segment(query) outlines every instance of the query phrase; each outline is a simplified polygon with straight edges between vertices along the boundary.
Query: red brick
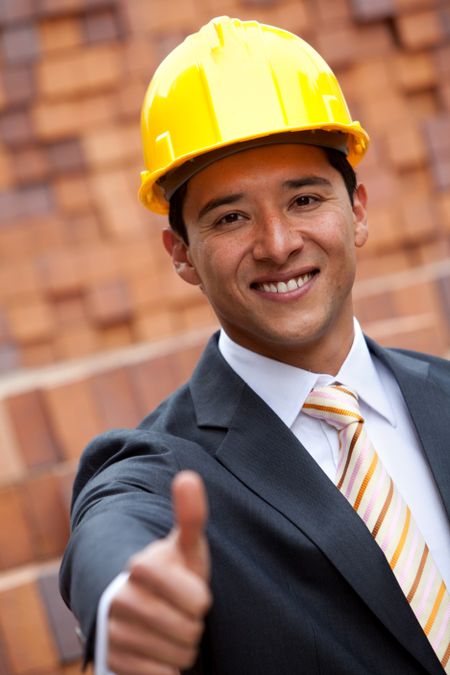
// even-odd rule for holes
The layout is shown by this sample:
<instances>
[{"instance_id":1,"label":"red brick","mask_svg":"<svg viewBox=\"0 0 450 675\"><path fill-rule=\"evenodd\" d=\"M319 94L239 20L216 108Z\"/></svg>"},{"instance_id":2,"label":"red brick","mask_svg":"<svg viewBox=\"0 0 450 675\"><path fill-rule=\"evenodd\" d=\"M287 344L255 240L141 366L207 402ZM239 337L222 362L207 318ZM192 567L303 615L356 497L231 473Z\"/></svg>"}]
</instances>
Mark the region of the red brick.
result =
<instances>
[{"instance_id":1,"label":"red brick","mask_svg":"<svg viewBox=\"0 0 450 675\"><path fill-rule=\"evenodd\" d=\"M122 68L120 60L120 52L114 46L102 45L68 52L63 52L56 58L46 58L39 63L37 74L39 91L46 97L61 97L81 94L96 93L103 88L115 87L119 83L122 72Z\"/></svg>"},{"instance_id":2,"label":"red brick","mask_svg":"<svg viewBox=\"0 0 450 675\"><path fill-rule=\"evenodd\" d=\"M429 313L434 317L438 318L442 308L437 286L434 281L426 281L416 282L412 279L410 284L397 287L392 290L391 295L394 308L395 316L425 315Z\"/></svg>"},{"instance_id":3,"label":"red brick","mask_svg":"<svg viewBox=\"0 0 450 675\"><path fill-rule=\"evenodd\" d=\"M25 514L24 507L18 488L11 486L9 487L4 487L0 489L0 569L5 570L31 562L33 558L34 553L31 541L31 530Z\"/></svg>"},{"instance_id":4,"label":"red brick","mask_svg":"<svg viewBox=\"0 0 450 675\"><path fill-rule=\"evenodd\" d=\"M93 287L104 284L113 283L117 280L118 258L118 252L113 246L103 243L99 243L94 245L85 247L77 251L76 258L77 263L83 271L86 284Z\"/></svg>"},{"instance_id":5,"label":"red brick","mask_svg":"<svg viewBox=\"0 0 450 675\"><path fill-rule=\"evenodd\" d=\"M395 14L395 0L377 0L377 2L373 2L373 0L353 0L352 4L353 8L353 14L356 19L360 21L371 21L390 18Z\"/></svg>"},{"instance_id":6,"label":"red brick","mask_svg":"<svg viewBox=\"0 0 450 675\"><path fill-rule=\"evenodd\" d=\"M438 190L441 190L450 188L450 153L448 157L440 157L433 162L433 173L435 184Z\"/></svg>"},{"instance_id":7,"label":"red brick","mask_svg":"<svg viewBox=\"0 0 450 675\"><path fill-rule=\"evenodd\" d=\"M53 305L58 328L65 329L74 328L87 322L87 317L84 302L81 295L74 295L72 296L59 298L55 299Z\"/></svg>"},{"instance_id":8,"label":"red brick","mask_svg":"<svg viewBox=\"0 0 450 675\"><path fill-rule=\"evenodd\" d=\"M88 43L94 43L107 40L115 40L119 38L120 30L116 15L114 11L108 10L87 14L84 21L84 32Z\"/></svg>"},{"instance_id":9,"label":"red brick","mask_svg":"<svg viewBox=\"0 0 450 675\"><path fill-rule=\"evenodd\" d=\"M14 23L14 22L32 18L36 12L36 5L34 0L16 0L13 2L5 2L0 5L0 21L6 23Z\"/></svg>"},{"instance_id":10,"label":"red brick","mask_svg":"<svg viewBox=\"0 0 450 675\"><path fill-rule=\"evenodd\" d=\"M447 261L450 269L450 242L448 239L440 238L428 244L421 246L418 252L420 263L424 264Z\"/></svg>"},{"instance_id":11,"label":"red brick","mask_svg":"<svg viewBox=\"0 0 450 675\"><path fill-rule=\"evenodd\" d=\"M30 64L18 64L3 69L2 75L3 93L8 106L20 106L29 102L33 96L35 90L33 70Z\"/></svg>"},{"instance_id":12,"label":"red brick","mask_svg":"<svg viewBox=\"0 0 450 675\"><path fill-rule=\"evenodd\" d=\"M35 298L39 298L39 279L35 268L30 260L25 260L24 262L4 263L0 266L0 303L10 301L16 299Z\"/></svg>"},{"instance_id":13,"label":"red brick","mask_svg":"<svg viewBox=\"0 0 450 675\"><path fill-rule=\"evenodd\" d=\"M58 176L53 183L55 197L58 208L68 214L83 212L90 210L92 202L91 198L89 185L85 176L79 173L74 175Z\"/></svg>"},{"instance_id":14,"label":"red brick","mask_svg":"<svg viewBox=\"0 0 450 675\"><path fill-rule=\"evenodd\" d=\"M51 144L47 148L48 158L49 164L53 171L58 174L64 172L80 170L84 168L85 163L83 150L79 141L77 138L61 140Z\"/></svg>"},{"instance_id":15,"label":"red brick","mask_svg":"<svg viewBox=\"0 0 450 675\"><path fill-rule=\"evenodd\" d=\"M68 16L64 17L44 20L39 23L39 32L42 51L45 53L81 46L83 39L81 23L79 17Z\"/></svg>"},{"instance_id":16,"label":"red brick","mask_svg":"<svg viewBox=\"0 0 450 675\"><path fill-rule=\"evenodd\" d=\"M422 166L426 163L427 157L426 149L423 137L419 129L413 121L405 119L402 126L393 128L385 132L385 139L388 158L391 164L399 170L404 170Z\"/></svg>"},{"instance_id":17,"label":"red brick","mask_svg":"<svg viewBox=\"0 0 450 675\"><path fill-rule=\"evenodd\" d=\"M16 180L20 183L29 183L45 179L48 175L49 171L49 167L46 155L42 149L38 147L27 147L22 149L18 149L13 155L14 169Z\"/></svg>"},{"instance_id":18,"label":"red brick","mask_svg":"<svg viewBox=\"0 0 450 675\"><path fill-rule=\"evenodd\" d=\"M21 262L28 257L31 257L33 250L29 230L29 223L15 220L12 222L5 218L3 225L0 229L0 249L3 260L10 264L19 261ZM11 201L15 201L18 197L18 192L11 193L12 199ZM5 206L5 201L0 194L0 208ZM0 222L5 213L0 211ZM6 204L6 211L8 214L10 205ZM5 290L0 288L0 294ZM0 276L1 274L1 265L0 267ZM17 210L13 213L17 214Z\"/></svg>"},{"instance_id":19,"label":"red brick","mask_svg":"<svg viewBox=\"0 0 450 675\"><path fill-rule=\"evenodd\" d=\"M389 207L374 207L370 208L369 238L364 248L366 253L391 252L399 247L402 242L403 234L399 226L399 216L397 212Z\"/></svg>"},{"instance_id":20,"label":"red brick","mask_svg":"<svg viewBox=\"0 0 450 675\"><path fill-rule=\"evenodd\" d=\"M416 244L421 242L428 241L436 235L437 229L435 208L431 199L427 196L421 194L412 196L404 201L401 207L402 221L402 228L407 242Z\"/></svg>"},{"instance_id":21,"label":"red brick","mask_svg":"<svg viewBox=\"0 0 450 675\"><path fill-rule=\"evenodd\" d=\"M133 427L139 422L140 416L138 410L138 405L135 398L131 380L128 371L124 368L109 371L93 376L91 380L92 392L101 413L104 428Z\"/></svg>"},{"instance_id":22,"label":"red brick","mask_svg":"<svg viewBox=\"0 0 450 675\"><path fill-rule=\"evenodd\" d=\"M75 629L77 624L75 618L64 603L59 592L58 583L58 567L45 572L38 577L38 586L44 606L45 606L50 625L52 626L54 639L58 648L60 662L73 661L81 656L82 649L76 634Z\"/></svg>"},{"instance_id":23,"label":"red brick","mask_svg":"<svg viewBox=\"0 0 450 675\"><path fill-rule=\"evenodd\" d=\"M164 288L154 269L147 274L142 274L138 276L134 276L128 281L128 285L133 312L140 314L144 314L150 311L159 303L164 304L167 300L167 296ZM168 276L164 275L164 286ZM169 270L167 274L171 274Z\"/></svg>"},{"instance_id":24,"label":"red brick","mask_svg":"<svg viewBox=\"0 0 450 675\"><path fill-rule=\"evenodd\" d=\"M137 341L151 341L167 337L173 335L176 330L174 317L172 313L168 310L163 309L159 310L149 310L146 314L140 315L133 320L133 330Z\"/></svg>"},{"instance_id":25,"label":"red brick","mask_svg":"<svg viewBox=\"0 0 450 675\"><path fill-rule=\"evenodd\" d=\"M62 554L67 543L69 534L69 522L64 507L59 483L56 477L50 473L45 473L27 480L20 490L31 533L31 540L34 552L34 560L47 560Z\"/></svg>"},{"instance_id":26,"label":"red brick","mask_svg":"<svg viewBox=\"0 0 450 675\"><path fill-rule=\"evenodd\" d=\"M8 309L8 319L12 335L15 340L24 345L50 339L53 335L55 331L55 320L51 306L43 300L38 300L34 301L28 301L18 302Z\"/></svg>"},{"instance_id":27,"label":"red brick","mask_svg":"<svg viewBox=\"0 0 450 675\"><path fill-rule=\"evenodd\" d=\"M404 271L410 269L410 264L407 253L403 250L399 250L394 253L386 253L373 257L363 257L358 254L357 275L356 288L358 288L358 282L370 278L375 278ZM364 249L359 249L358 252L364 253Z\"/></svg>"},{"instance_id":28,"label":"red brick","mask_svg":"<svg viewBox=\"0 0 450 675\"><path fill-rule=\"evenodd\" d=\"M410 349L440 356L444 356L448 351L448 340L437 327L433 324L433 318L431 314L426 317L416 317L412 316L407 322L395 321L380 325L371 325L369 331L371 336L385 346L397 348Z\"/></svg>"},{"instance_id":29,"label":"red brick","mask_svg":"<svg viewBox=\"0 0 450 675\"><path fill-rule=\"evenodd\" d=\"M138 122L138 117L137 113L140 109L143 101L146 87L146 83L136 80L127 78L115 94L116 98L115 108L116 108L119 119L129 121L129 120L136 126ZM146 73L148 69L146 65Z\"/></svg>"},{"instance_id":30,"label":"red brick","mask_svg":"<svg viewBox=\"0 0 450 675\"><path fill-rule=\"evenodd\" d=\"M445 231L450 234L450 189L446 190L439 194L437 200L438 216L441 228Z\"/></svg>"},{"instance_id":31,"label":"red brick","mask_svg":"<svg viewBox=\"0 0 450 675\"><path fill-rule=\"evenodd\" d=\"M46 255L49 250L61 249L66 245L64 228L60 217L50 217L38 217L29 220L32 240L32 248L35 256Z\"/></svg>"},{"instance_id":32,"label":"red brick","mask_svg":"<svg viewBox=\"0 0 450 675\"><path fill-rule=\"evenodd\" d=\"M52 298L59 298L67 296L72 296L81 292L84 286L83 271L76 263L76 261L69 250L65 250L47 254L37 261L37 266L40 282L40 286L46 294Z\"/></svg>"},{"instance_id":33,"label":"red brick","mask_svg":"<svg viewBox=\"0 0 450 675\"><path fill-rule=\"evenodd\" d=\"M444 28L441 22L439 14L437 10L430 9L407 14L402 14L396 18L396 26L401 42L407 49L416 50L425 48L440 44L445 37Z\"/></svg>"},{"instance_id":34,"label":"red brick","mask_svg":"<svg viewBox=\"0 0 450 675\"><path fill-rule=\"evenodd\" d=\"M408 53L402 52L396 56L394 63L395 74L397 81L403 90L407 92L414 92L435 87L438 83L437 70L432 56L429 52Z\"/></svg>"},{"instance_id":35,"label":"red brick","mask_svg":"<svg viewBox=\"0 0 450 675\"><path fill-rule=\"evenodd\" d=\"M45 15L58 17L61 15L65 15L74 12L79 12L85 8L86 0L40 0L40 5L39 7L41 15Z\"/></svg>"},{"instance_id":36,"label":"red brick","mask_svg":"<svg viewBox=\"0 0 450 675\"><path fill-rule=\"evenodd\" d=\"M424 91L426 90L414 93L408 96L408 99L410 106L411 117L419 124L421 129L423 128L423 122L430 118L435 116L439 111L439 104L434 90ZM438 91L442 92L442 88Z\"/></svg>"},{"instance_id":37,"label":"red brick","mask_svg":"<svg viewBox=\"0 0 450 675\"><path fill-rule=\"evenodd\" d=\"M18 110L5 112L0 118L0 137L3 143L9 147L15 148L21 145L30 144L33 140L33 131L32 122L28 110Z\"/></svg>"},{"instance_id":38,"label":"red brick","mask_svg":"<svg viewBox=\"0 0 450 675\"><path fill-rule=\"evenodd\" d=\"M92 326L79 324L59 330L57 335L53 342L53 346L56 358L63 359L70 359L82 357L97 352L101 349L101 340L98 332Z\"/></svg>"},{"instance_id":39,"label":"red brick","mask_svg":"<svg viewBox=\"0 0 450 675\"><path fill-rule=\"evenodd\" d=\"M394 0L395 5L397 9L398 13L406 13L410 11L425 9L430 8L435 8L438 3L438 0Z\"/></svg>"},{"instance_id":40,"label":"red brick","mask_svg":"<svg viewBox=\"0 0 450 675\"><path fill-rule=\"evenodd\" d=\"M377 293L364 293L364 289L357 288L354 294L354 311L361 323L367 325L367 323L385 320L395 316L395 312L391 293L385 291Z\"/></svg>"},{"instance_id":41,"label":"red brick","mask_svg":"<svg viewBox=\"0 0 450 675\"><path fill-rule=\"evenodd\" d=\"M45 342L41 343L20 346L20 351L21 365L25 368L38 368L54 363L56 354L52 343Z\"/></svg>"},{"instance_id":42,"label":"red brick","mask_svg":"<svg viewBox=\"0 0 450 675\"><path fill-rule=\"evenodd\" d=\"M43 140L52 140L78 134L94 126L106 124L115 118L114 99L105 91L102 96L92 96L70 101L57 101L39 102L32 108L31 115L34 129L37 137Z\"/></svg>"},{"instance_id":43,"label":"red brick","mask_svg":"<svg viewBox=\"0 0 450 675\"><path fill-rule=\"evenodd\" d=\"M443 80L447 79L450 75L450 43L444 43L434 50L433 54L439 75L439 81L442 85Z\"/></svg>"},{"instance_id":44,"label":"red brick","mask_svg":"<svg viewBox=\"0 0 450 675\"><path fill-rule=\"evenodd\" d=\"M4 401L0 399L0 445L1 449L0 456L0 484L10 484L18 480L24 476L25 472L25 465L20 453L19 446L13 431L7 412Z\"/></svg>"},{"instance_id":45,"label":"red brick","mask_svg":"<svg viewBox=\"0 0 450 675\"><path fill-rule=\"evenodd\" d=\"M129 320L132 316L132 310L131 303L127 286L124 282L117 280L109 283L90 287L86 297L86 306L87 312L92 321L102 326L106 326L117 323Z\"/></svg>"},{"instance_id":46,"label":"red brick","mask_svg":"<svg viewBox=\"0 0 450 675\"><path fill-rule=\"evenodd\" d=\"M448 115L444 114L440 114L428 120L427 120L424 126L426 139L433 157L450 156L450 119Z\"/></svg>"},{"instance_id":47,"label":"red brick","mask_svg":"<svg viewBox=\"0 0 450 675\"><path fill-rule=\"evenodd\" d=\"M114 239L127 239L145 230L145 211L138 202L136 195L136 181L131 185L126 171L117 169L105 172L93 174L90 181L91 188L95 203L101 215L106 232ZM138 174L133 171L135 180Z\"/></svg>"},{"instance_id":48,"label":"red brick","mask_svg":"<svg viewBox=\"0 0 450 675\"><path fill-rule=\"evenodd\" d=\"M70 519L70 511L72 498L73 486L77 471L78 462L75 460L59 464L53 468L53 472L56 477L58 482L60 495L62 502L65 514L68 520Z\"/></svg>"},{"instance_id":49,"label":"red brick","mask_svg":"<svg viewBox=\"0 0 450 675\"><path fill-rule=\"evenodd\" d=\"M390 53L393 49L392 38L387 27L382 23L372 25L362 26L356 29L349 25L336 25L325 28L318 33L313 44L329 64L333 68L343 67L363 59Z\"/></svg>"},{"instance_id":50,"label":"red brick","mask_svg":"<svg viewBox=\"0 0 450 675\"><path fill-rule=\"evenodd\" d=\"M127 367L132 381L139 414L142 418L152 410L180 384L177 367L178 363L176 354L169 354L158 357L147 359L134 365Z\"/></svg>"},{"instance_id":51,"label":"red brick","mask_svg":"<svg viewBox=\"0 0 450 675\"><path fill-rule=\"evenodd\" d=\"M211 333L219 327L218 320L206 299L200 300L201 301L190 306L179 306L175 314L175 318L177 329L184 332L194 330L205 327L211 327Z\"/></svg>"},{"instance_id":52,"label":"red brick","mask_svg":"<svg viewBox=\"0 0 450 675\"><path fill-rule=\"evenodd\" d=\"M43 392L46 410L50 419L53 433L64 456L68 459L77 459L90 439L104 430L102 419L90 385L83 379L78 379L71 382L46 388Z\"/></svg>"},{"instance_id":53,"label":"red brick","mask_svg":"<svg viewBox=\"0 0 450 675\"><path fill-rule=\"evenodd\" d=\"M95 213L80 213L71 215L64 220L65 237L69 247L96 246L99 244L101 235L101 225L98 218Z\"/></svg>"},{"instance_id":54,"label":"red brick","mask_svg":"<svg viewBox=\"0 0 450 675\"><path fill-rule=\"evenodd\" d=\"M27 466L31 469L54 463L58 458L58 452L54 437L49 425L49 419L43 405L42 393L36 389L5 398L5 408L9 416L12 428L16 436L21 455Z\"/></svg>"},{"instance_id":55,"label":"red brick","mask_svg":"<svg viewBox=\"0 0 450 675\"><path fill-rule=\"evenodd\" d=\"M29 673L47 673L51 669L57 667L59 660L44 607L42 603L38 589L31 575L20 575L16 584L6 587L6 583L0 587L0 626L14 673L22 675Z\"/></svg>"},{"instance_id":56,"label":"red brick","mask_svg":"<svg viewBox=\"0 0 450 675\"><path fill-rule=\"evenodd\" d=\"M38 34L34 25L30 23L23 23L23 24L12 26L4 31L2 36L3 50L6 60L10 63L21 63L35 60L38 55L40 50Z\"/></svg>"},{"instance_id":57,"label":"red brick","mask_svg":"<svg viewBox=\"0 0 450 675\"><path fill-rule=\"evenodd\" d=\"M179 385L188 380L191 376L209 337L209 335L193 346L189 347L183 347L174 354L174 358L176 369L177 384Z\"/></svg>"},{"instance_id":58,"label":"red brick","mask_svg":"<svg viewBox=\"0 0 450 675\"><path fill-rule=\"evenodd\" d=\"M102 328L99 332L99 340L101 349L109 350L127 346L134 342L134 336L130 324L126 323L121 323Z\"/></svg>"},{"instance_id":59,"label":"red brick","mask_svg":"<svg viewBox=\"0 0 450 675\"><path fill-rule=\"evenodd\" d=\"M16 190L12 190L4 192L0 195L0 222L6 223L10 225L15 221L51 215L53 209L51 192L49 187L45 185L32 185L21 187ZM16 228L16 222L13 227Z\"/></svg>"},{"instance_id":60,"label":"red brick","mask_svg":"<svg viewBox=\"0 0 450 675\"><path fill-rule=\"evenodd\" d=\"M12 187L14 180L14 175L12 159L10 153L4 152L0 150L0 189L4 190Z\"/></svg>"},{"instance_id":61,"label":"red brick","mask_svg":"<svg viewBox=\"0 0 450 675\"><path fill-rule=\"evenodd\" d=\"M335 0L335 2L331 3L327 0L316 0L314 4L314 13L321 25L325 24L348 21L352 20L352 12L351 3L346 0Z\"/></svg>"},{"instance_id":62,"label":"red brick","mask_svg":"<svg viewBox=\"0 0 450 675\"><path fill-rule=\"evenodd\" d=\"M153 0L152 7L152 11L148 11L148 3L144 0L135 0L131 3L124 3L123 8L130 30L134 34L140 34L150 32L158 33L159 32L181 31L184 29L194 29L198 27L199 23L199 6L197 0L187 0L177 4L176 12L171 12L167 11L167 6L164 0ZM214 16L217 12L217 10L209 16ZM226 11L225 8L220 11Z\"/></svg>"},{"instance_id":63,"label":"red brick","mask_svg":"<svg viewBox=\"0 0 450 675\"><path fill-rule=\"evenodd\" d=\"M138 125L135 120L132 125L125 127L115 127L103 131L95 130L83 139L83 148L87 163L95 168L104 167L109 168L116 164L122 165L129 162L141 160L142 149Z\"/></svg>"}]
</instances>

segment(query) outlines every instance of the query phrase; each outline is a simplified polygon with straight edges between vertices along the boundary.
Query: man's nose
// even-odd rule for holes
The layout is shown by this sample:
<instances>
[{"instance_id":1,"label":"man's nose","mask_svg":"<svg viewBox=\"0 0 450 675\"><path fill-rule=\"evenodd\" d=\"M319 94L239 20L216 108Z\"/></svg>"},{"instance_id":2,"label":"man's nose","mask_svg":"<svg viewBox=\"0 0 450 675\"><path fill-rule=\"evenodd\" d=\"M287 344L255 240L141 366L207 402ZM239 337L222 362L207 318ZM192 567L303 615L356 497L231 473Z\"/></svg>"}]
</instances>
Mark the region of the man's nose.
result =
<instances>
[{"instance_id":1,"label":"man's nose","mask_svg":"<svg viewBox=\"0 0 450 675\"><path fill-rule=\"evenodd\" d=\"M302 249L304 244L303 238L298 228L294 229L291 224L285 219L279 216L272 215L266 217L259 222L256 228L253 250L253 255L256 260L270 260L278 264L284 264L292 253Z\"/></svg>"}]
</instances>

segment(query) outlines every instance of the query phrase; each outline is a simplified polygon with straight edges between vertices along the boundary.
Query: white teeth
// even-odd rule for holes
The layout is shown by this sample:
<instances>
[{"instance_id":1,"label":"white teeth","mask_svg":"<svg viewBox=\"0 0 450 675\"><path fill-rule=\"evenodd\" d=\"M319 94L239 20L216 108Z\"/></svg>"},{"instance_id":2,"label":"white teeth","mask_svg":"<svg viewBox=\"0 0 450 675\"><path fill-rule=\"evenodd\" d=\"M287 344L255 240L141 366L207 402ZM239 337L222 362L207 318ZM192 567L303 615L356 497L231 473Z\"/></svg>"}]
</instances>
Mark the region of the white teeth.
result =
<instances>
[{"instance_id":1,"label":"white teeth","mask_svg":"<svg viewBox=\"0 0 450 675\"><path fill-rule=\"evenodd\" d=\"M266 292L277 293L286 293L297 289L304 285L308 280L312 278L312 273L307 273L297 278L293 278L285 282L265 282L260 284L260 288Z\"/></svg>"},{"instance_id":2,"label":"white teeth","mask_svg":"<svg viewBox=\"0 0 450 675\"><path fill-rule=\"evenodd\" d=\"M298 285L296 280L292 279L288 281L287 286L288 290L294 290L298 288Z\"/></svg>"}]
</instances>

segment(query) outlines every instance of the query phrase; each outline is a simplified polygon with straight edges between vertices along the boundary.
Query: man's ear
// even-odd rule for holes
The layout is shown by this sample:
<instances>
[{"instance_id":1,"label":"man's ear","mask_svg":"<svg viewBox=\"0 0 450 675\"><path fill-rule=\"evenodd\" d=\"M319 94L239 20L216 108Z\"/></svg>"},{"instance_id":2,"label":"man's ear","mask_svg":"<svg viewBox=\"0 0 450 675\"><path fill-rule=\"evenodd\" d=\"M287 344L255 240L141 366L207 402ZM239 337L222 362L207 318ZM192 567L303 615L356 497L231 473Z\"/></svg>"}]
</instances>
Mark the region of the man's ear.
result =
<instances>
[{"instance_id":1,"label":"man's ear","mask_svg":"<svg viewBox=\"0 0 450 675\"><path fill-rule=\"evenodd\" d=\"M367 205L367 192L364 184L360 183L357 187L354 196L354 200L352 209L354 218L354 241L356 247L362 247L366 242L368 238Z\"/></svg>"},{"instance_id":2,"label":"man's ear","mask_svg":"<svg viewBox=\"0 0 450 675\"><path fill-rule=\"evenodd\" d=\"M165 228L162 233L164 247L171 257L175 271L185 282L195 285L201 285L201 280L194 266L191 261L189 253L189 247L179 235L170 228Z\"/></svg>"}]
</instances>

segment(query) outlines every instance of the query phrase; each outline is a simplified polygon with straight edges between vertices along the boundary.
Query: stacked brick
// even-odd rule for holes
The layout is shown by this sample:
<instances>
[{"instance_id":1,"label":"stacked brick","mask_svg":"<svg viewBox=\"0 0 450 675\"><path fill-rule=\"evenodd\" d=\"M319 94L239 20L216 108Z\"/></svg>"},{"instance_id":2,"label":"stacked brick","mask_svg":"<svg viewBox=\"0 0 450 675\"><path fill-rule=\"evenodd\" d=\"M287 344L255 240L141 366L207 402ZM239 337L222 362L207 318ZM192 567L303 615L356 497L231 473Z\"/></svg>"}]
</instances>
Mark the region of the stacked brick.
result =
<instances>
[{"instance_id":1,"label":"stacked brick","mask_svg":"<svg viewBox=\"0 0 450 675\"><path fill-rule=\"evenodd\" d=\"M136 197L141 159L138 109L151 73L160 59L188 33L215 15L226 14L277 24L303 36L321 51L339 77L353 113L371 133L372 147L358 174L369 188L370 242L359 254L359 275L355 292L356 313L369 334L386 344L448 354L450 346L450 11L447 3L436 0L172 0L169 11L166 0L6 0L0 4L0 374L0 645L0 674L60 675L78 672L80 650L71 616L58 597L56 582L58 564L67 539L71 484L80 452L89 439L106 428L133 425L164 396L187 377L215 321L199 290L179 282L159 241L163 220L139 207Z\"/></svg>"}]
</instances>

